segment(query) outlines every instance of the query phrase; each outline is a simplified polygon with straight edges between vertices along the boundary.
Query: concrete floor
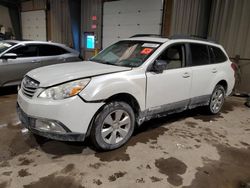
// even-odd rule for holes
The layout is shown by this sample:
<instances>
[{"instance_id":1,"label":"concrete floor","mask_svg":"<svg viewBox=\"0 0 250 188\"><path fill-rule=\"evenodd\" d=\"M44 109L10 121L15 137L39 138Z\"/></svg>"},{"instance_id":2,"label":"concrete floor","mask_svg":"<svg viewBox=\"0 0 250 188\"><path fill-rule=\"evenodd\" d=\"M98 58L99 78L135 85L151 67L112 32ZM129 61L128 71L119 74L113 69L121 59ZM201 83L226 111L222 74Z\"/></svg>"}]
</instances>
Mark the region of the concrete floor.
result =
<instances>
[{"instance_id":1,"label":"concrete floor","mask_svg":"<svg viewBox=\"0 0 250 188\"><path fill-rule=\"evenodd\" d=\"M180 187L203 188L221 188L248 187L247 182L250 182L250 109L244 106L245 99L233 97L228 98L221 113L215 116L208 116L201 109L197 109L169 116L165 118L153 120L144 124L124 147L114 151L103 153L96 153L88 142L82 143L66 143L38 138L27 132L23 132L15 112L16 95L13 88L1 90L0 103L0 188L10 187L41 188L58 187L62 188L89 187L125 187Z\"/></svg>"}]
</instances>

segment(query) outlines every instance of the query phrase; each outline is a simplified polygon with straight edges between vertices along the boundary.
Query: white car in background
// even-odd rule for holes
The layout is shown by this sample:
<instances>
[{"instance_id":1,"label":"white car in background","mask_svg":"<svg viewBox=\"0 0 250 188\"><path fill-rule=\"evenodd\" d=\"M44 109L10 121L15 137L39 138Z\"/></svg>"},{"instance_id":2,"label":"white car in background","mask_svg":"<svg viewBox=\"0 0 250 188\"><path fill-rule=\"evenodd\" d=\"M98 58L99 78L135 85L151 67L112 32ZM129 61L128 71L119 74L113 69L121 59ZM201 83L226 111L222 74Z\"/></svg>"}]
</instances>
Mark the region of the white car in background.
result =
<instances>
[{"instance_id":1,"label":"white car in background","mask_svg":"<svg viewBox=\"0 0 250 188\"><path fill-rule=\"evenodd\" d=\"M217 114L220 110L224 102L224 98L231 93L235 82L233 66L222 46L212 42L190 38L175 38L135 37L120 41L102 51L98 55L83 63L71 63L44 67L36 69L28 73L22 82L21 88L18 93L18 111L23 125L36 134L53 139L71 141L82 141L89 136L97 149L110 150L120 147L129 140L136 126L140 126L145 120L201 106L205 106L210 113Z\"/></svg>"}]
</instances>

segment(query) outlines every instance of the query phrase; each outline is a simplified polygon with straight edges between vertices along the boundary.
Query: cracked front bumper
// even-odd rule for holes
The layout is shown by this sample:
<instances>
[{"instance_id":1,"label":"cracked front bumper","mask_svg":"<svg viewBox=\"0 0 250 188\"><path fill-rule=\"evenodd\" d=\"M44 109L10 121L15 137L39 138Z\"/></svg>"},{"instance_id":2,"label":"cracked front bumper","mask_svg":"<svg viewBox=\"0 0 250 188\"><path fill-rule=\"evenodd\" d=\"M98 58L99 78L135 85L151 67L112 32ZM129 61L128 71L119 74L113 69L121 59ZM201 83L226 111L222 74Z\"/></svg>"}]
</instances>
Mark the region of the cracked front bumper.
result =
<instances>
[{"instance_id":1,"label":"cracked front bumper","mask_svg":"<svg viewBox=\"0 0 250 188\"><path fill-rule=\"evenodd\" d=\"M66 141L84 141L86 135L90 124L95 114L98 110L104 103L87 103L82 100L79 96L75 96L64 100L52 101L54 100L47 100L36 98L29 98L24 95L20 90L18 94L17 105L17 110L20 119L24 127L28 128L32 132L39 135L49 138L57 140ZM36 128L36 121L38 120L46 121L50 122L54 122L62 127L65 131L62 132L44 131Z\"/></svg>"}]
</instances>

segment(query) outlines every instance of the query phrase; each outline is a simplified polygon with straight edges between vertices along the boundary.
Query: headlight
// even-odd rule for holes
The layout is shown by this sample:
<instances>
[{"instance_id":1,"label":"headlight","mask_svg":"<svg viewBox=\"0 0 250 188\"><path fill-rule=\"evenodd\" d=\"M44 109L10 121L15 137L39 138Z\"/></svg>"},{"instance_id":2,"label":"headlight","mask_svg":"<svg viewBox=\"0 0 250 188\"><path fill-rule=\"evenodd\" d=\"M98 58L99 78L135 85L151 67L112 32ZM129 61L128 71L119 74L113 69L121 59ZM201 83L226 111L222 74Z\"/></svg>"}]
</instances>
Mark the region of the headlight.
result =
<instances>
[{"instance_id":1,"label":"headlight","mask_svg":"<svg viewBox=\"0 0 250 188\"><path fill-rule=\"evenodd\" d=\"M76 95L82 91L87 85L90 81L89 77L88 79L84 79L70 82L57 86L49 88L39 94L41 95L37 96L40 98L44 98L49 99L59 100L71 97Z\"/></svg>"}]
</instances>

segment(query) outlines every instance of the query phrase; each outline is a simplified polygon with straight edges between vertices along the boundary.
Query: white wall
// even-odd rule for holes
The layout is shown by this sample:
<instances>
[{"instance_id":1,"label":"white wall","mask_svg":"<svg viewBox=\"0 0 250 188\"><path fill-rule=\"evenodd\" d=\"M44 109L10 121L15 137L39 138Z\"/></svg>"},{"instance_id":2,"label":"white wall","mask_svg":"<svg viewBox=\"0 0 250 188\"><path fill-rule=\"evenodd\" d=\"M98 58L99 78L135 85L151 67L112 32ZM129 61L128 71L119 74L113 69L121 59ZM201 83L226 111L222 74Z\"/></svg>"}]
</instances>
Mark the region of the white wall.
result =
<instances>
[{"instance_id":1,"label":"white wall","mask_svg":"<svg viewBox=\"0 0 250 188\"><path fill-rule=\"evenodd\" d=\"M8 8L0 5L0 25L3 25L6 29L6 31L8 27L12 28L12 26L9 14Z\"/></svg>"}]
</instances>

